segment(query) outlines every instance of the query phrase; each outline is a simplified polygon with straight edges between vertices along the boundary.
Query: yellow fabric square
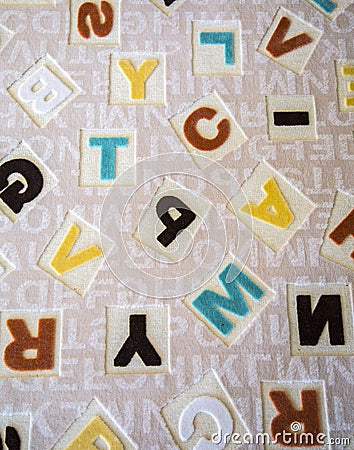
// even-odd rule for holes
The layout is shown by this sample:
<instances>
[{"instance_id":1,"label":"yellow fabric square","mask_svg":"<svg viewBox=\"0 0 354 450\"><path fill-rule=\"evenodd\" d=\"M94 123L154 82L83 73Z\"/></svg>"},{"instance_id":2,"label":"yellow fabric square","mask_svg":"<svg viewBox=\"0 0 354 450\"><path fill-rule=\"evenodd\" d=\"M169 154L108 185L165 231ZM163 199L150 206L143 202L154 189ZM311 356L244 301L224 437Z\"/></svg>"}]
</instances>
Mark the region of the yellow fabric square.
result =
<instances>
[{"instance_id":1,"label":"yellow fabric square","mask_svg":"<svg viewBox=\"0 0 354 450\"><path fill-rule=\"evenodd\" d=\"M302 194L267 163L261 162L256 167L251 175L243 184L240 191L230 201L228 208L257 236L268 246L275 252L279 252L310 214L314 208L313 203ZM244 202L244 194L249 201L247 205ZM269 186L272 186L272 191L268 192Z\"/></svg>"},{"instance_id":2,"label":"yellow fabric square","mask_svg":"<svg viewBox=\"0 0 354 450\"><path fill-rule=\"evenodd\" d=\"M75 214L69 211L66 215L62 224L50 241L41 256L38 262L38 266L71 289L83 296L89 287L104 261L100 232ZM109 244L105 249L112 248ZM102 238L108 240L103 235Z\"/></svg>"}]
</instances>

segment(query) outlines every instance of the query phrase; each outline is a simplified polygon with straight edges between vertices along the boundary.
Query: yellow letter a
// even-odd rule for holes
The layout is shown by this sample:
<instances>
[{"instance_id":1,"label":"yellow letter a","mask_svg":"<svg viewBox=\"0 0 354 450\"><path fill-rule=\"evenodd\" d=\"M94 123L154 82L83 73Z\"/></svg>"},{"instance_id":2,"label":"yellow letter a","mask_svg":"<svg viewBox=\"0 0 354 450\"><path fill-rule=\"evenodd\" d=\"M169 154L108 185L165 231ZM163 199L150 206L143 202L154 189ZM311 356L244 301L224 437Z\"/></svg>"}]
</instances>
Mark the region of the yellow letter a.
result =
<instances>
[{"instance_id":1,"label":"yellow letter a","mask_svg":"<svg viewBox=\"0 0 354 450\"><path fill-rule=\"evenodd\" d=\"M294 217L279 189L274 179L270 178L262 187L267 195L258 205L246 204L241 207L240 211L279 228L286 229L294 221Z\"/></svg>"},{"instance_id":2,"label":"yellow letter a","mask_svg":"<svg viewBox=\"0 0 354 450\"><path fill-rule=\"evenodd\" d=\"M96 440L100 438L107 444L110 450L125 450L121 442L118 438L100 417L96 416L87 425L71 443L67 446L65 450L96 450L100 448L95 445Z\"/></svg>"},{"instance_id":3,"label":"yellow letter a","mask_svg":"<svg viewBox=\"0 0 354 450\"><path fill-rule=\"evenodd\" d=\"M80 229L76 224L72 224L69 230L54 256L50 264L55 271L61 275L102 255L102 251L98 247L94 245L80 251L70 256L68 256L72 249L77 239L80 234Z\"/></svg>"},{"instance_id":4,"label":"yellow letter a","mask_svg":"<svg viewBox=\"0 0 354 450\"><path fill-rule=\"evenodd\" d=\"M145 83L154 70L158 64L158 60L145 60L141 65L137 71L135 69L129 60L119 60L118 65L130 83L131 99L138 100L143 100L145 97Z\"/></svg>"}]
</instances>

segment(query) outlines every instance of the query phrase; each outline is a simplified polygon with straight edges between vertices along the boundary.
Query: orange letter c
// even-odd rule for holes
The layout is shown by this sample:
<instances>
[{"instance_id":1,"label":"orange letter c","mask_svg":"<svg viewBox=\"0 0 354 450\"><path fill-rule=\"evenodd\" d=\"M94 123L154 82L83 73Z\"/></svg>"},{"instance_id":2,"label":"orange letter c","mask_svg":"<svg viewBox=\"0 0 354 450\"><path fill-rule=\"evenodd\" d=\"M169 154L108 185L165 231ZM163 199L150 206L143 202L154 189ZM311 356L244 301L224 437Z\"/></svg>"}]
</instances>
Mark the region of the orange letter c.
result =
<instances>
[{"instance_id":1,"label":"orange letter c","mask_svg":"<svg viewBox=\"0 0 354 450\"><path fill-rule=\"evenodd\" d=\"M217 125L218 134L212 139L206 138L200 135L196 128L198 122L202 119L210 120L218 113L215 109L208 107L201 107L191 113L185 121L183 128L184 134L186 138L191 145L199 150L206 151L211 151L216 149L225 143L230 134L230 123L228 119L222 119Z\"/></svg>"}]
</instances>

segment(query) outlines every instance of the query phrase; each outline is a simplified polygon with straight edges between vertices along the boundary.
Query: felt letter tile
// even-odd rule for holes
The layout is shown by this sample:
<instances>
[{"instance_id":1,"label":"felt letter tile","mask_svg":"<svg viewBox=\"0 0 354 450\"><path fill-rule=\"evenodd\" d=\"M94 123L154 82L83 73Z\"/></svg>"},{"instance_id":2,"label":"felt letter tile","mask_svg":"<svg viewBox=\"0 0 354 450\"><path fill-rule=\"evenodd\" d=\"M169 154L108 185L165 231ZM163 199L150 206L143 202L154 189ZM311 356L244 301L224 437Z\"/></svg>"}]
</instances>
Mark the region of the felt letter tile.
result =
<instances>
[{"instance_id":1,"label":"felt letter tile","mask_svg":"<svg viewBox=\"0 0 354 450\"><path fill-rule=\"evenodd\" d=\"M80 130L80 186L91 186L100 187L111 186L117 176L121 175L119 185L135 185L135 163L136 159L135 136L135 131L123 130L94 129L92 130Z\"/></svg>"},{"instance_id":2,"label":"felt letter tile","mask_svg":"<svg viewBox=\"0 0 354 450\"><path fill-rule=\"evenodd\" d=\"M263 432L269 434L271 438L265 444L266 450L282 450L289 449L289 447L304 448L328 449L327 440L329 441L329 435L326 399L323 381L299 382L262 382L261 384L263 407L263 421L264 427Z\"/></svg>"},{"instance_id":3,"label":"felt letter tile","mask_svg":"<svg viewBox=\"0 0 354 450\"><path fill-rule=\"evenodd\" d=\"M204 375L201 379L171 400L167 405L162 408L161 413L176 443L180 449L185 450L196 448L237 448L241 445L232 444L229 446L231 435L237 434L242 437L248 431L242 419L236 409L230 397L215 372L211 370ZM222 446L215 445L221 442L225 445Z\"/></svg>"},{"instance_id":4,"label":"felt letter tile","mask_svg":"<svg viewBox=\"0 0 354 450\"><path fill-rule=\"evenodd\" d=\"M0 343L2 358L0 366L0 377L55 376L59 376L60 364L61 330L61 311L36 312L22 311L7 311L0 314L1 322Z\"/></svg>"},{"instance_id":5,"label":"felt letter tile","mask_svg":"<svg viewBox=\"0 0 354 450\"><path fill-rule=\"evenodd\" d=\"M348 268L354 271L354 243L353 239L354 235L354 196L337 190L337 192L325 234L320 252L320 254L331 261Z\"/></svg>"},{"instance_id":6,"label":"felt letter tile","mask_svg":"<svg viewBox=\"0 0 354 450\"><path fill-rule=\"evenodd\" d=\"M30 450L31 417L29 414L19 413L15 413L11 414L0 414L0 440L1 444L6 443L6 449Z\"/></svg>"},{"instance_id":7,"label":"felt letter tile","mask_svg":"<svg viewBox=\"0 0 354 450\"><path fill-rule=\"evenodd\" d=\"M154 5L158 7L161 11L167 15L171 14L179 8L185 1L186 0L150 0Z\"/></svg>"},{"instance_id":8,"label":"felt letter tile","mask_svg":"<svg viewBox=\"0 0 354 450\"><path fill-rule=\"evenodd\" d=\"M273 298L274 292L254 274L235 260L229 255L227 255L221 265L216 275L204 286L186 296L183 302L196 316L206 324L211 331L223 341L226 345L230 346L245 330L255 318L259 315L262 310Z\"/></svg>"},{"instance_id":9,"label":"felt letter tile","mask_svg":"<svg viewBox=\"0 0 354 450\"><path fill-rule=\"evenodd\" d=\"M354 340L353 305L351 285L343 284L319 284L303 285L287 284L288 308L291 352L292 356L331 356L354 355Z\"/></svg>"},{"instance_id":10,"label":"felt letter tile","mask_svg":"<svg viewBox=\"0 0 354 450\"><path fill-rule=\"evenodd\" d=\"M171 125L176 133L191 155L197 165L202 169L215 161L221 158L247 140L247 138L242 130L230 113L221 99L215 91L210 94L198 100L182 112L170 118ZM198 158L199 154L204 158ZM206 158L210 160L209 164Z\"/></svg>"},{"instance_id":11,"label":"felt letter tile","mask_svg":"<svg viewBox=\"0 0 354 450\"><path fill-rule=\"evenodd\" d=\"M44 163L34 153L24 141L2 159L0 161L0 208L11 221L15 222L24 215L31 209L51 190L56 186L58 182L56 177Z\"/></svg>"},{"instance_id":12,"label":"felt letter tile","mask_svg":"<svg viewBox=\"0 0 354 450\"><path fill-rule=\"evenodd\" d=\"M268 246L277 254L297 230L314 209L313 203L302 194L268 164L264 162L260 162L256 167L251 175L244 183L241 188L240 192L233 197L227 207ZM244 194L250 203L244 204Z\"/></svg>"},{"instance_id":13,"label":"felt letter tile","mask_svg":"<svg viewBox=\"0 0 354 450\"><path fill-rule=\"evenodd\" d=\"M168 306L159 307L149 307L137 309L133 309L113 307L107 307L106 313L107 319L106 360L106 373L113 374L136 373L169 373L169 355L170 351L169 336L169 310Z\"/></svg>"},{"instance_id":14,"label":"felt letter tile","mask_svg":"<svg viewBox=\"0 0 354 450\"><path fill-rule=\"evenodd\" d=\"M133 235L135 239L153 249L157 252L176 262L181 260L189 253L194 237L208 213L211 206L209 201L201 197L194 192L167 178L165 178L162 184L157 190L149 205L145 210L143 215Z\"/></svg>"},{"instance_id":15,"label":"felt letter tile","mask_svg":"<svg viewBox=\"0 0 354 450\"><path fill-rule=\"evenodd\" d=\"M113 450L132 450L137 448L136 446L120 427L119 427L111 417L108 412L95 397L89 404L84 413L72 423L65 433L55 445L52 450L86 450L106 448Z\"/></svg>"},{"instance_id":16,"label":"felt letter tile","mask_svg":"<svg viewBox=\"0 0 354 450\"><path fill-rule=\"evenodd\" d=\"M336 68L337 84L337 89L339 109L342 112L354 112L354 61L353 60L349 61L336 61L335 64Z\"/></svg>"},{"instance_id":17,"label":"felt letter tile","mask_svg":"<svg viewBox=\"0 0 354 450\"><path fill-rule=\"evenodd\" d=\"M92 0L88 1L80 0L70 0L71 29L70 34L70 44L76 44L117 45L120 41L120 0Z\"/></svg>"},{"instance_id":18,"label":"felt letter tile","mask_svg":"<svg viewBox=\"0 0 354 450\"><path fill-rule=\"evenodd\" d=\"M103 252L101 245L100 232L95 228L72 212L68 211L62 224L46 247L37 264L45 271L82 296L83 296L101 267L104 261ZM110 249L109 245L104 248ZM102 239L108 239L103 236Z\"/></svg>"},{"instance_id":19,"label":"felt letter tile","mask_svg":"<svg viewBox=\"0 0 354 450\"><path fill-rule=\"evenodd\" d=\"M277 12L258 49L260 53L272 59L281 65L299 75L301 74L313 52L322 34L322 32L285 9L280 7Z\"/></svg>"},{"instance_id":20,"label":"felt letter tile","mask_svg":"<svg viewBox=\"0 0 354 450\"><path fill-rule=\"evenodd\" d=\"M4 26L2 25L0 25L0 53L4 48L10 41L14 35L15 33ZM1 1L0 4L1 6Z\"/></svg>"},{"instance_id":21,"label":"felt letter tile","mask_svg":"<svg viewBox=\"0 0 354 450\"><path fill-rule=\"evenodd\" d=\"M314 96L299 96L266 96L268 121L268 131L270 140L317 140L316 123L316 114Z\"/></svg>"},{"instance_id":22,"label":"felt letter tile","mask_svg":"<svg viewBox=\"0 0 354 450\"><path fill-rule=\"evenodd\" d=\"M7 275L13 270L15 269L15 267L1 252L0 254L0 282L2 282Z\"/></svg>"},{"instance_id":23,"label":"felt letter tile","mask_svg":"<svg viewBox=\"0 0 354 450\"><path fill-rule=\"evenodd\" d=\"M37 61L36 64L29 69L14 83L8 89L9 92L22 108L31 118L36 125L40 127L44 126L80 93L80 89L76 84L69 76L56 62L50 55L49 54Z\"/></svg>"},{"instance_id":24,"label":"felt letter tile","mask_svg":"<svg viewBox=\"0 0 354 450\"><path fill-rule=\"evenodd\" d=\"M17 6L55 6L56 3L55 0L0 0L0 5Z\"/></svg>"},{"instance_id":25,"label":"felt letter tile","mask_svg":"<svg viewBox=\"0 0 354 450\"><path fill-rule=\"evenodd\" d=\"M114 105L164 105L166 99L165 86L166 82L165 67L165 57L161 54L155 54L123 53L119 54L113 53L111 56L110 79L110 91L109 104Z\"/></svg>"},{"instance_id":26,"label":"felt letter tile","mask_svg":"<svg viewBox=\"0 0 354 450\"><path fill-rule=\"evenodd\" d=\"M328 19L333 20L351 4L353 0L306 0L324 14Z\"/></svg>"},{"instance_id":27,"label":"felt letter tile","mask_svg":"<svg viewBox=\"0 0 354 450\"><path fill-rule=\"evenodd\" d=\"M241 33L241 26L239 21L193 21L193 74L198 75L211 76L216 75L220 76L231 75L242 75Z\"/></svg>"}]
</instances>

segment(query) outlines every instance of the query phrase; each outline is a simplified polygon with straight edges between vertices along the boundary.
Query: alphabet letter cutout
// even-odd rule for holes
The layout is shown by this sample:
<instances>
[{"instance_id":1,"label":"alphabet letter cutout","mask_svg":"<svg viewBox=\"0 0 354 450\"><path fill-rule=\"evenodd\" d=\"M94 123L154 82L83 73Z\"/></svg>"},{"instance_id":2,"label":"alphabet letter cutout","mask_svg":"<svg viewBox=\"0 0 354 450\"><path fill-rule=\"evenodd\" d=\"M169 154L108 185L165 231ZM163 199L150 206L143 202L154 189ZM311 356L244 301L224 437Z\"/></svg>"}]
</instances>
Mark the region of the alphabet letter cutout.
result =
<instances>
[{"instance_id":1,"label":"alphabet letter cutout","mask_svg":"<svg viewBox=\"0 0 354 450\"><path fill-rule=\"evenodd\" d=\"M101 247L100 234L99 231L70 211L66 215L62 224L47 246L39 259L38 264L42 269L82 296L83 296L93 280L96 274L103 264L103 251ZM106 237L102 235L101 237L111 244ZM111 245L109 245L105 249L110 250Z\"/></svg>"},{"instance_id":2,"label":"alphabet letter cutout","mask_svg":"<svg viewBox=\"0 0 354 450\"><path fill-rule=\"evenodd\" d=\"M172 127L193 158L198 167L202 169L206 167L241 145L247 138L242 130L226 107L216 91L198 100L183 111L169 119ZM199 154L204 158L198 158Z\"/></svg>"},{"instance_id":3,"label":"alphabet letter cutout","mask_svg":"<svg viewBox=\"0 0 354 450\"><path fill-rule=\"evenodd\" d=\"M354 196L341 191L337 191L333 207L320 251L320 254L329 260L354 271L354 242L353 238L354 232Z\"/></svg>"},{"instance_id":4,"label":"alphabet letter cutout","mask_svg":"<svg viewBox=\"0 0 354 450\"><path fill-rule=\"evenodd\" d=\"M292 356L331 356L354 355L354 324L353 309L352 288L350 284L316 284L304 285L288 284L287 289L291 352Z\"/></svg>"},{"instance_id":5,"label":"alphabet letter cutout","mask_svg":"<svg viewBox=\"0 0 354 450\"><path fill-rule=\"evenodd\" d=\"M38 127L43 127L66 106L80 93L80 89L76 84L69 76L56 62L49 54L40 59L30 68L15 82L8 88L9 92Z\"/></svg>"},{"instance_id":6,"label":"alphabet letter cutout","mask_svg":"<svg viewBox=\"0 0 354 450\"><path fill-rule=\"evenodd\" d=\"M272 439L278 443L266 442L265 449L270 450L283 450L291 448L314 448L323 450L328 447L325 444L329 436L326 399L323 381L314 381L309 383L301 382L262 382L261 386L263 406L263 415L264 433L269 433ZM301 433L307 433L309 441L304 440L300 441Z\"/></svg>"},{"instance_id":7,"label":"alphabet letter cutout","mask_svg":"<svg viewBox=\"0 0 354 450\"><path fill-rule=\"evenodd\" d=\"M113 420L108 412L98 400L96 398L92 399L84 413L72 423L61 438L54 446L52 450L95 450L99 448L108 448L111 450L133 450L137 448L135 444Z\"/></svg>"},{"instance_id":8,"label":"alphabet letter cutout","mask_svg":"<svg viewBox=\"0 0 354 450\"><path fill-rule=\"evenodd\" d=\"M237 433L242 437L248 431L242 419L238 413L229 395L220 381L216 373L212 370L208 372L197 382L178 395L165 406L161 409L161 414L165 421L176 443L180 449L185 450L200 448L227 448L232 434ZM223 437L229 432L225 445L217 445L209 438L216 434Z\"/></svg>"},{"instance_id":9,"label":"alphabet letter cutout","mask_svg":"<svg viewBox=\"0 0 354 450\"><path fill-rule=\"evenodd\" d=\"M280 6L271 24L258 48L258 52L272 59L281 65L292 71L300 76L302 72L313 52L322 34L322 32L285 9Z\"/></svg>"},{"instance_id":10,"label":"alphabet letter cutout","mask_svg":"<svg viewBox=\"0 0 354 450\"><path fill-rule=\"evenodd\" d=\"M70 29L70 38L69 43L76 45L118 45L120 42L120 0L70 0L70 18L71 22Z\"/></svg>"},{"instance_id":11,"label":"alphabet letter cutout","mask_svg":"<svg viewBox=\"0 0 354 450\"><path fill-rule=\"evenodd\" d=\"M18 377L41 376L58 376L60 368L61 324L61 312L57 311L44 312L12 311L0 312L1 327L0 338L1 355L3 359L0 363L0 377Z\"/></svg>"},{"instance_id":12,"label":"alphabet letter cutout","mask_svg":"<svg viewBox=\"0 0 354 450\"><path fill-rule=\"evenodd\" d=\"M165 86L166 82L165 77L165 57L161 54L141 54L131 53L118 55L113 53L111 56L110 77L110 92L109 101L110 105L164 105L166 100Z\"/></svg>"},{"instance_id":13,"label":"alphabet letter cutout","mask_svg":"<svg viewBox=\"0 0 354 450\"><path fill-rule=\"evenodd\" d=\"M274 251L278 253L314 209L313 203L302 194L270 166L267 163L263 162L258 164L249 178L243 184L240 191L231 200L228 207L246 226L268 246ZM249 201L249 204L244 204L244 194ZM264 199L264 192L268 195Z\"/></svg>"},{"instance_id":14,"label":"alphabet letter cutout","mask_svg":"<svg viewBox=\"0 0 354 450\"><path fill-rule=\"evenodd\" d=\"M210 76L214 75L223 76L241 76L242 74L241 25L239 21L224 21L220 22L214 21L193 21L193 75L204 76Z\"/></svg>"},{"instance_id":15,"label":"alphabet letter cutout","mask_svg":"<svg viewBox=\"0 0 354 450\"><path fill-rule=\"evenodd\" d=\"M11 414L0 414L0 449L13 450L30 450L31 438L31 417L29 414L21 413L15 413Z\"/></svg>"},{"instance_id":16,"label":"alphabet letter cutout","mask_svg":"<svg viewBox=\"0 0 354 450\"><path fill-rule=\"evenodd\" d=\"M195 235L208 214L211 204L205 199L201 197L194 192L167 178L165 178L162 184L157 190L149 205L146 209L133 235L134 238L159 253L176 262L182 260L189 252Z\"/></svg>"},{"instance_id":17,"label":"alphabet letter cutout","mask_svg":"<svg viewBox=\"0 0 354 450\"><path fill-rule=\"evenodd\" d=\"M169 307L150 307L138 309L107 307L106 313L107 317L106 360L106 373L112 374L127 373L169 373L170 369Z\"/></svg>"},{"instance_id":18,"label":"alphabet letter cutout","mask_svg":"<svg viewBox=\"0 0 354 450\"><path fill-rule=\"evenodd\" d=\"M96 187L117 186L131 186L135 185L135 164L136 158L135 131L125 130L94 129L92 130L80 130L80 186L87 187L91 186ZM117 177L119 177L119 182L114 182Z\"/></svg>"},{"instance_id":19,"label":"alphabet letter cutout","mask_svg":"<svg viewBox=\"0 0 354 450\"><path fill-rule=\"evenodd\" d=\"M196 316L206 324L211 331L223 341L226 345L231 346L259 314L264 307L272 300L274 294L270 288L245 267L244 267L229 255L227 255L218 270L218 274L211 279L208 284L187 295L183 302Z\"/></svg>"},{"instance_id":20,"label":"alphabet letter cutout","mask_svg":"<svg viewBox=\"0 0 354 450\"><path fill-rule=\"evenodd\" d=\"M15 222L30 211L45 195L57 185L58 181L54 174L50 170L35 154L26 143L22 142L13 150L0 161L0 208L7 216L11 221Z\"/></svg>"}]
</instances>

